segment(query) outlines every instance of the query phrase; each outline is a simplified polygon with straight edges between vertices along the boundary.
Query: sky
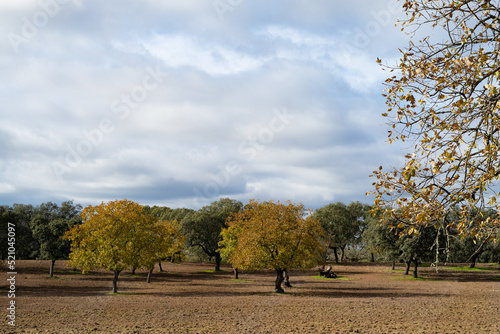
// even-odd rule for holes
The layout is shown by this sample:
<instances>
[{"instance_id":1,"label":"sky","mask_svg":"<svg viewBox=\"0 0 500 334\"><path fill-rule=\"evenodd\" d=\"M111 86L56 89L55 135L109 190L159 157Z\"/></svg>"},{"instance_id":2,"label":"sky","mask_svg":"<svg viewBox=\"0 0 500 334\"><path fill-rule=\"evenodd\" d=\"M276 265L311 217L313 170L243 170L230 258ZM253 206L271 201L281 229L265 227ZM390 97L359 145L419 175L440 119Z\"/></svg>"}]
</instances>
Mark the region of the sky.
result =
<instances>
[{"instance_id":1,"label":"sky","mask_svg":"<svg viewBox=\"0 0 500 334\"><path fill-rule=\"evenodd\" d=\"M136 0L18 0L0 2L0 205L33 204L71 200L84 206L124 198L144 204L198 209L225 196L246 203L251 199L300 202L312 210L337 201L371 203L373 198L364 194L372 189L371 172L381 166L401 166L406 147L387 143L387 121L380 115L387 110L383 96L384 81L390 74L376 63L377 58L394 65L399 58L399 49L408 46L409 37L394 26L397 19L405 17L397 0L361 0L343 1L321 0Z\"/></svg>"}]
</instances>

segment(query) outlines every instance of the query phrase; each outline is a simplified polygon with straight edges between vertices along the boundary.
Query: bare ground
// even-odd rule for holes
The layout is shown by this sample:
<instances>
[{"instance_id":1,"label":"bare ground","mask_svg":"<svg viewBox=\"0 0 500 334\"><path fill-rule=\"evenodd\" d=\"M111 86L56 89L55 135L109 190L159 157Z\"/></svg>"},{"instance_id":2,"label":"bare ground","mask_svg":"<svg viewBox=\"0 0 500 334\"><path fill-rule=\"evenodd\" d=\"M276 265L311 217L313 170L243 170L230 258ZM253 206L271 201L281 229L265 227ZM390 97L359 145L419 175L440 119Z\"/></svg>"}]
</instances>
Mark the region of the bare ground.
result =
<instances>
[{"instance_id":1,"label":"bare ground","mask_svg":"<svg viewBox=\"0 0 500 334\"><path fill-rule=\"evenodd\" d=\"M121 274L118 286L120 294L110 295L112 276L110 272L98 271L84 275L73 272L60 261L56 263L56 278L48 278L49 261L16 261L16 327L8 325L7 308L9 304L6 268L1 272L0 291L1 318L0 333L350 333L500 333L500 266L487 266L496 270L468 272L440 268L438 275L433 268L421 268L422 280L405 279L402 271L391 271L388 265L366 264L334 265L334 270L340 275L340 279L316 279L317 271L291 271L291 287L282 295L273 293L274 271L248 272L241 273L239 281L234 281L230 266L223 266L225 273L204 272L213 269L213 265L201 263L164 264L164 272L155 271L151 285L146 283L146 272L137 270L137 276L131 276L129 271Z\"/></svg>"}]
</instances>

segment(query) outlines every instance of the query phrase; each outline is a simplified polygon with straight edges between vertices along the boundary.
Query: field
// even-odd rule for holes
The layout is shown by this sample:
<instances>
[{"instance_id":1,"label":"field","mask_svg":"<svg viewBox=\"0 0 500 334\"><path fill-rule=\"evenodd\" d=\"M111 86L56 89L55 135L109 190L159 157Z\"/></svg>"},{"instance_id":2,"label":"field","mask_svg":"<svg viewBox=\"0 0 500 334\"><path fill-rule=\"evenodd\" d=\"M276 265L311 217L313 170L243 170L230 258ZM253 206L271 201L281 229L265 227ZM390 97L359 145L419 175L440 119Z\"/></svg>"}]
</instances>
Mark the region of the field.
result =
<instances>
[{"instance_id":1,"label":"field","mask_svg":"<svg viewBox=\"0 0 500 334\"><path fill-rule=\"evenodd\" d=\"M112 275L108 272L98 271L83 275L64 266L62 261L56 262L55 279L48 276L49 261L16 261L16 328L7 325L8 286L5 277L0 284L0 302L2 313L1 333L351 333L500 333L500 266L478 265L488 270L467 271L441 268L437 274L434 268L421 268L422 279L405 278L401 269L392 272L388 265L363 263L334 265L334 269L340 277L336 279L319 279L317 271L292 271L290 277L293 288L287 288L284 295L274 294L274 271L246 272L240 273L240 280L233 280L230 266L223 266L224 272L211 272L213 264L201 263L164 264L164 272L155 271L151 284L146 284L146 273L139 270L134 277L128 271L121 274L118 284L119 294L110 295ZM3 267L2 277L7 276Z\"/></svg>"}]
</instances>

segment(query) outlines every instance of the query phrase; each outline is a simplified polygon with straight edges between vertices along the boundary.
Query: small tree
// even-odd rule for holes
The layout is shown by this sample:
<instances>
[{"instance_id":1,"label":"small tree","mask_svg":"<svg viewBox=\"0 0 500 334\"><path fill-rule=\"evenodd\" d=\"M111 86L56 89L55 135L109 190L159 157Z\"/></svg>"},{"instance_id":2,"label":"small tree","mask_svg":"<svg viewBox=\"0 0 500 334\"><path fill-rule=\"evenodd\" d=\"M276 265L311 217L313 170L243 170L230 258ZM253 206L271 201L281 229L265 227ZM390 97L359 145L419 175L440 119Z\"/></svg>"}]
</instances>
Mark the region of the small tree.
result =
<instances>
[{"instance_id":1,"label":"small tree","mask_svg":"<svg viewBox=\"0 0 500 334\"><path fill-rule=\"evenodd\" d=\"M241 210L243 206L242 202L225 198L204 207L196 212L186 215L182 222L182 232L186 237L187 244L191 247L199 247L211 258L215 258L215 270L220 271L221 257L219 251L219 243L221 240L221 230L226 227L226 219L232 214Z\"/></svg>"},{"instance_id":2,"label":"small tree","mask_svg":"<svg viewBox=\"0 0 500 334\"><path fill-rule=\"evenodd\" d=\"M361 237L362 232L365 226L365 222L364 222L367 212L362 204L358 202L354 202L347 205L340 202L336 202L327 205L315 211L314 216L320 221L322 226L325 231L328 242L328 247L334 251L335 260L337 264L339 261L337 250L341 250L341 261L344 261L346 246L356 244Z\"/></svg>"},{"instance_id":3,"label":"small tree","mask_svg":"<svg viewBox=\"0 0 500 334\"><path fill-rule=\"evenodd\" d=\"M125 199L103 203L97 206L88 206L82 211L81 216L84 224L76 226L66 233L65 238L71 241L71 251L69 265L81 268L83 273L93 269L100 268L112 271L114 275L113 282L113 293L117 293L117 283L120 272L133 266L142 267L151 266L151 254L162 252L156 248L157 237L155 233L158 223L158 219L145 213L142 206L134 202Z\"/></svg>"},{"instance_id":4,"label":"small tree","mask_svg":"<svg viewBox=\"0 0 500 334\"><path fill-rule=\"evenodd\" d=\"M180 232L180 224L175 220L173 221L158 221L154 226L149 236L151 242L151 246L144 250L143 259L145 268L148 270L147 284L151 282L151 277L155 264L161 262L162 259L172 256L177 253L181 252L185 246L185 237Z\"/></svg>"},{"instance_id":5,"label":"small tree","mask_svg":"<svg viewBox=\"0 0 500 334\"><path fill-rule=\"evenodd\" d=\"M381 255L383 259L391 262L393 271L395 268L395 263L399 258L400 252L398 248L397 243L399 237L397 232L391 228L388 224L380 224L377 220L372 220L363 234L363 239L365 244L371 252Z\"/></svg>"},{"instance_id":6,"label":"small tree","mask_svg":"<svg viewBox=\"0 0 500 334\"><path fill-rule=\"evenodd\" d=\"M50 277L53 277L53 271L56 260L63 260L68 258L70 251L70 241L63 239L63 235L73 226L82 222L78 214L81 209L81 205L73 205L72 201L63 202L61 207L51 202L41 204L36 210L36 212L32 218L30 225L33 236L38 242L40 246L39 253L39 259L51 260L51 264L49 272Z\"/></svg>"},{"instance_id":7,"label":"small tree","mask_svg":"<svg viewBox=\"0 0 500 334\"><path fill-rule=\"evenodd\" d=\"M296 206L290 202L286 204L270 202L260 203L252 199L244 210L228 218L228 227L222 231L222 240L220 244L224 256L232 263L235 268L248 269L272 269L276 270L275 292L280 293L284 292L281 286L284 279L284 270L295 268L304 269L313 267L321 262L322 246L320 240L323 234L320 222L315 218L311 216L304 218L304 208L302 204Z\"/></svg>"}]
</instances>

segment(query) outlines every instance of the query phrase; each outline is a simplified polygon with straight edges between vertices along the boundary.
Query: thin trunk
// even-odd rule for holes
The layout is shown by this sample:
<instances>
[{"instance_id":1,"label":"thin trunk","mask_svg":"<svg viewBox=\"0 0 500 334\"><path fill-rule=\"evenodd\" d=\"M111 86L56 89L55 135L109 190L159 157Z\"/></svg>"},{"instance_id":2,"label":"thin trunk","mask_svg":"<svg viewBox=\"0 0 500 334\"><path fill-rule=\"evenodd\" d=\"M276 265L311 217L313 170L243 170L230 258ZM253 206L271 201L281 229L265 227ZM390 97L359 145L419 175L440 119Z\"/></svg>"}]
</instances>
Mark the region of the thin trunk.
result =
<instances>
[{"instance_id":1,"label":"thin trunk","mask_svg":"<svg viewBox=\"0 0 500 334\"><path fill-rule=\"evenodd\" d=\"M325 252L324 251L322 258L323 256L323 262L322 269L320 270L324 270L326 265L327 259L327 250L329 249L326 249Z\"/></svg>"},{"instance_id":2,"label":"thin trunk","mask_svg":"<svg viewBox=\"0 0 500 334\"><path fill-rule=\"evenodd\" d=\"M160 263L159 261L159 271L162 272L163 272L162 265L161 261Z\"/></svg>"},{"instance_id":3,"label":"thin trunk","mask_svg":"<svg viewBox=\"0 0 500 334\"><path fill-rule=\"evenodd\" d=\"M395 263L396 263L394 259L392 262L392 270L395 270Z\"/></svg>"},{"instance_id":4,"label":"thin trunk","mask_svg":"<svg viewBox=\"0 0 500 334\"><path fill-rule=\"evenodd\" d=\"M375 262L374 253L371 253L371 260L369 261L374 262Z\"/></svg>"},{"instance_id":5,"label":"thin trunk","mask_svg":"<svg viewBox=\"0 0 500 334\"><path fill-rule=\"evenodd\" d=\"M438 229L435 243L436 245L436 252L435 263L436 273L440 272L439 271L438 267L439 263L439 248L440 250L439 238L441 233L441 229Z\"/></svg>"},{"instance_id":6,"label":"thin trunk","mask_svg":"<svg viewBox=\"0 0 500 334\"><path fill-rule=\"evenodd\" d=\"M445 228L446 238L446 256L445 265L450 262L450 237L449 232L447 227Z\"/></svg>"},{"instance_id":7,"label":"thin trunk","mask_svg":"<svg viewBox=\"0 0 500 334\"><path fill-rule=\"evenodd\" d=\"M345 258L345 246L341 247L340 246L341 254L341 262L344 262Z\"/></svg>"},{"instance_id":8,"label":"thin trunk","mask_svg":"<svg viewBox=\"0 0 500 334\"><path fill-rule=\"evenodd\" d=\"M411 259L410 261L405 261L406 265L406 267L404 275L408 275L409 273L411 263Z\"/></svg>"},{"instance_id":9,"label":"thin trunk","mask_svg":"<svg viewBox=\"0 0 500 334\"><path fill-rule=\"evenodd\" d=\"M57 260L51 260L51 264L50 266L49 273L50 277L54 277L53 276L55 261Z\"/></svg>"},{"instance_id":10,"label":"thin trunk","mask_svg":"<svg viewBox=\"0 0 500 334\"><path fill-rule=\"evenodd\" d=\"M120 272L121 271L116 270L114 271L113 284L113 293L117 293L117 283Z\"/></svg>"},{"instance_id":11,"label":"thin trunk","mask_svg":"<svg viewBox=\"0 0 500 334\"><path fill-rule=\"evenodd\" d=\"M283 270L281 269L276 269L277 277L276 275L275 288L275 292L278 293L284 293L284 291L281 285L283 281Z\"/></svg>"},{"instance_id":12,"label":"thin trunk","mask_svg":"<svg viewBox=\"0 0 500 334\"><path fill-rule=\"evenodd\" d=\"M339 264L339 260L337 252L337 247L332 247L334 253L335 259L336 264Z\"/></svg>"},{"instance_id":13,"label":"thin trunk","mask_svg":"<svg viewBox=\"0 0 500 334\"><path fill-rule=\"evenodd\" d=\"M221 261L221 257L218 251L217 253L216 251L215 256L215 271L220 271L221 269L220 270Z\"/></svg>"},{"instance_id":14,"label":"thin trunk","mask_svg":"<svg viewBox=\"0 0 500 334\"><path fill-rule=\"evenodd\" d=\"M419 263L418 259L416 259L413 261L414 263L413 278L418 278L418 261Z\"/></svg>"},{"instance_id":15,"label":"thin trunk","mask_svg":"<svg viewBox=\"0 0 500 334\"><path fill-rule=\"evenodd\" d=\"M284 285L289 288L293 287L292 286L290 283L288 272L289 271L285 269L283 273L284 281Z\"/></svg>"},{"instance_id":16,"label":"thin trunk","mask_svg":"<svg viewBox=\"0 0 500 334\"><path fill-rule=\"evenodd\" d=\"M135 275L136 268L134 268L136 267L132 268L132 273L130 274Z\"/></svg>"},{"instance_id":17,"label":"thin trunk","mask_svg":"<svg viewBox=\"0 0 500 334\"><path fill-rule=\"evenodd\" d=\"M234 279L239 279L239 273L238 268L235 268L233 269L234 273Z\"/></svg>"},{"instance_id":18,"label":"thin trunk","mask_svg":"<svg viewBox=\"0 0 500 334\"><path fill-rule=\"evenodd\" d=\"M471 263L469 267L471 268L475 268L476 262L478 255L474 255L471 259Z\"/></svg>"},{"instance_id":19,"label":"thin trunk","mask_svg":"<svg viewBox=\"0 0 500 334\"><path fill-rule=\"evenodd\" d=\"M150 269L148 272L147 279L147 283L151 283L151 278L153 270L154 269Z\"/></svg>"}]
</instances>

